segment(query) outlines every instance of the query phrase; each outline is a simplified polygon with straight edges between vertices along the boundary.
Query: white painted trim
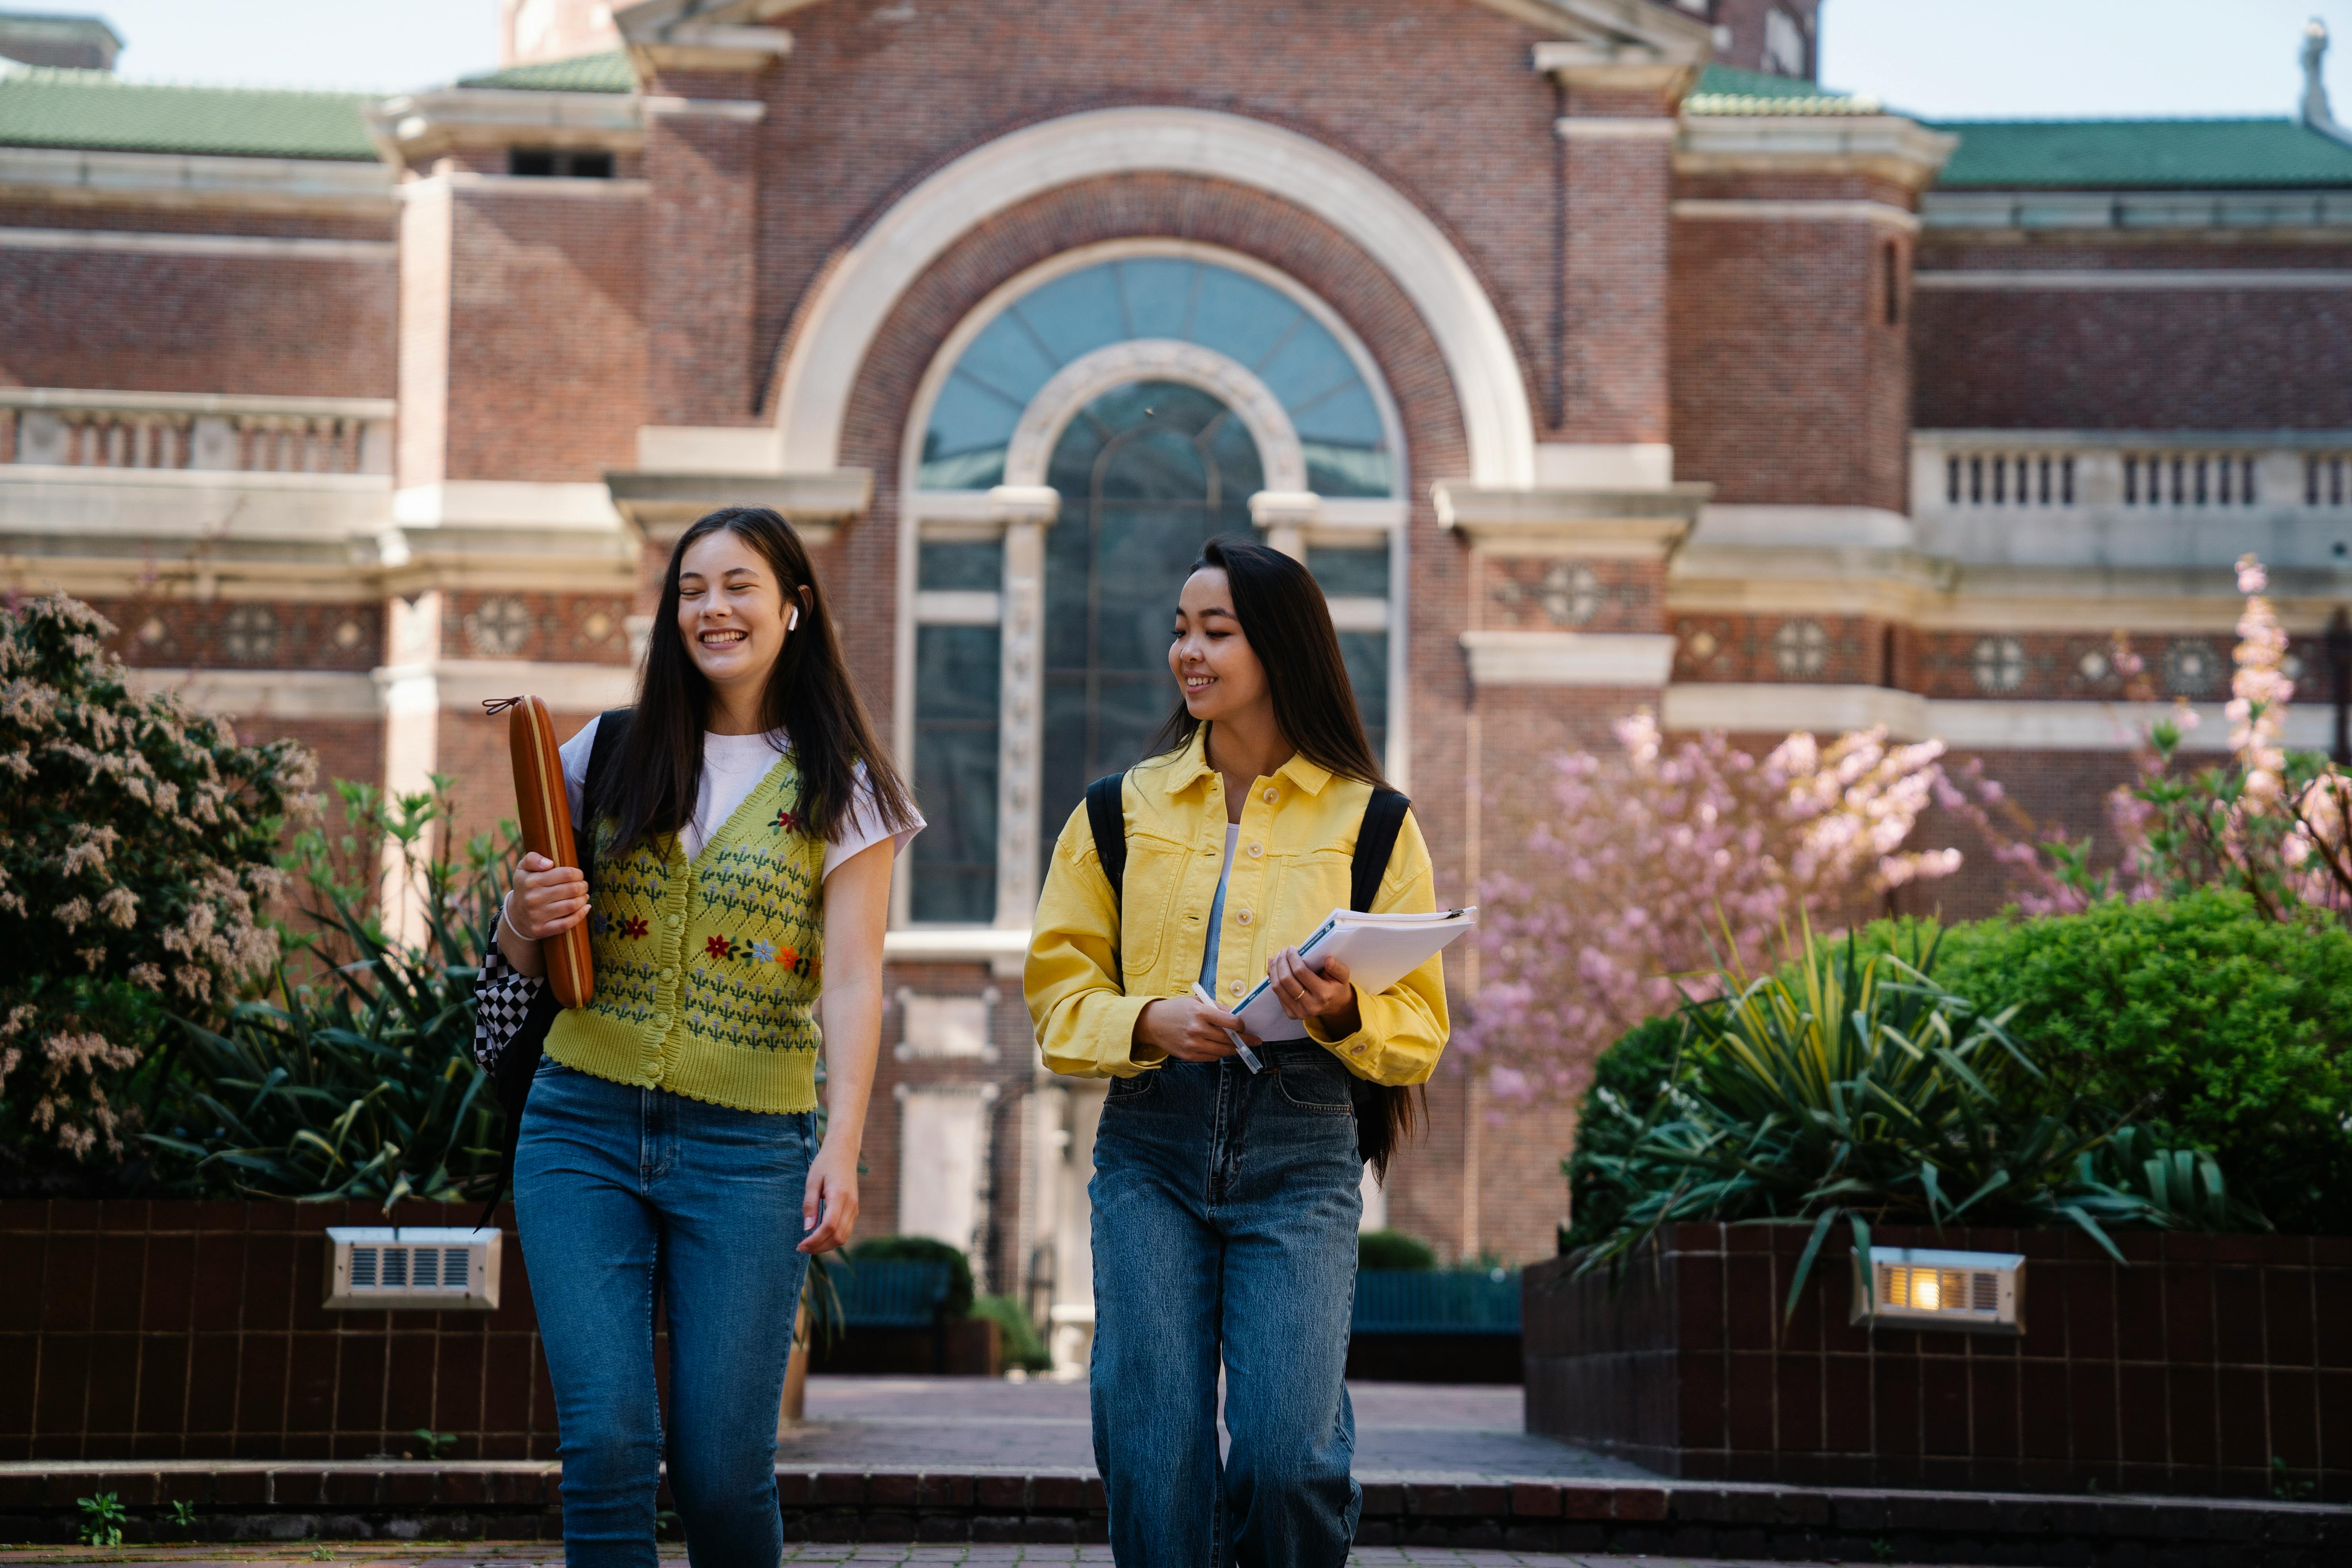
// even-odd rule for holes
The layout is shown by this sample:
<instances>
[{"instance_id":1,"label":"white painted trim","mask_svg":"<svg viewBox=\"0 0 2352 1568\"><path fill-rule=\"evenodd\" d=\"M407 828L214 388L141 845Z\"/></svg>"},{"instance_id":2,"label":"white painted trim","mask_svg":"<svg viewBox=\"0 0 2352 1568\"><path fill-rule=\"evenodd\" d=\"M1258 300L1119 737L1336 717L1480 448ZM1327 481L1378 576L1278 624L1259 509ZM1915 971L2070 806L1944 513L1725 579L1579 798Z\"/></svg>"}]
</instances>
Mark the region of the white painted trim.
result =
<instances>
[{"instance_id":1,"label":"white painted trim","mask_svg":"<svg viewBox=\"0 0 2352 1568\"><path fill-rule=\"evenodd\" d=\"M1383 596L1343 596L1329 597L1327 602L1335 630L1342 631L1367 631L1388 632L1391 630L1391 601Z\"/></svg>"},{"instance_id":2,"label":"white painted trim","mask_svg":"<svg viewBox=\"0 0 2352 1568\"><path fill-rule=\"evenodd\" d=\"M1914 289L1924 291L2055 291L2131 292L2182 290L2208 291L2339 291L2352 289L2352 268L2189 268L2168 269L2116 268L2095 269L2009 269L1920 271L1913 275Z\"/></svg>"},{"instance_id":3,"label":"white painted trim","mask_svg":"<svg viewBox=\"0 0 2352 1568\"><path fill-rule=\"evenodd\" d=\"M1404 499L1322 497L1316 530L1322 532L1347 531L1350 532L1399 531L1409 526L1412 502Z\"/></svg>"},{"instance_id":4,"label":"white painted trim","mask_svg":"<svg viewBox=\"0 0 2352 1568\"><path fill-rule=\"evenodd\" d=\"M604 482L444 481L403 489L393 493L393 521L404 528L460 527L477 525L562 529L591 528L617 531L623 526Z\"/></svg>"},{"instance_id":5,"label":"white painted trim","mask_svg":"<svg viewBox=\"0 0 2352 1568\"><path fill-rule=\"evenodd\" d=\"M393 418L397 408L394 399L303 397L206 393L152 392L18 386L0 388L0 406L79 410L184 413L193 415L275 415L373 419Z\"/></svg>"},{"instance_id":6,"label":"white painted trim","mask_svg":"<svg viewBox=\"0 0 2352 1568\"><path fill-rule=\"evenodd\" d=\"M912 925L891 930L885 936L885 960L912 963L1013 960L1025 955L1031 940L1031 928L1025 921L1020 926L996 927L949 925Z\"/></svg>"},{"instance_id":7,"label":"white painted trim","mask_svg":"<svg viewBox=\"0 0 2352 1568\"><path fill-rule=\"evenodd\" d=\"M730 121L740 123L756 123L766 118L767 103L755 100L709 100L662 95L644 96L638 100L643 114L648 119L659 117Z\"/></svg>"},{"instance_id":8,"label":"white painted trim","mask_svg":"<svg viewBox=\"0 0 2352 1568\"><path fill-rule=\"evenodd\" d=\"M914 618L918 626L999 626L1003 616L1003 594L992 590L920 590L915 595Z\"/></svg>"},{"instance_id":9,"label":"white painted trim","mask_svg":"<svg viewBox=\"0 0 2352 1568\"><path fill-rule=\"evenodd\" d=\"M1911 551L1918 545L1916 524L1903 513L1873 507L1710 503L1702 507L1685 546L1689 549L1716 545L1763 548L1801 547Z\"/></svg>"},{"instance_id":10,"label":"white painted trim","mask_svg":"<svg viewBox=\"0 0 2352 1568\"><path fill-rule=\"evenodd\" d=\"M383 711L378 686L368 672L270 669L236 669L132 667L125 669L126 683L133 693L142 697L163 692L175 693L199 712L248 719L309 720L315 719L377 719Z\"/></svg>"},{"instance_id":11,"label":"white painted trim","mask_svg":"<svg viewBox=\"0 0 2352 1568\"><path fill-rule=\"evenodd\" d=\"M1906 235L1916 235L1922 227L1918 215L1892 204L1864 200L1769 200L1709 198L1675 200L1671 205L1672 216L1682 219L1759 222L1864 222L1879 225Z\"/></svg>"},{"instance_id":12,"label":"white painted trim","mask_svg":"<svg viewBox=\"0 0 2352 1568\"><path fill-rule=\"evenodd\" d=\"M640 178L606 178L513 175L459 170L451 171L404 183L397 188L397 200L407 202L434 199L457 193L482 195L534 195L618 199L643 199L650 195L650 181Z\"/></svg>"},{"instance_id":13,"label":"white painted trim","mask_svg":"<svg viewBox=\"0 0 2352 1568\"><path fill-rule=\"evenodd\" d=\"M1388 270L1423 318L1445 358L1465 426L1473 476L1482 484L1525 485L1533 481L1533 423L1521 369L1494 304L1439 226L1395 189L1348 157L1295 132L1240 116L1193 109L1138 107L1084 111L1025 128L960 157L911 191L843 255L821 289L782 370L777 416L787 468L836 468L849 393L891 309L915 279L960 237L990 217L1041 193L1096 177L1149 170L1190 173L1248 185L1292 202L1342 231Z\"/></svg>"},{"instance_id":14,"label":"white painted trim","mask_svg":"<svg viewBox=\"0 0 2352 1568\"><path fill-rule=\"evenodd\" d=\"M42 198L89 202L114 202L175 208L199 207L274 211L326 210L343 216L385 216L394 195L394 172L377 161L268 158L40 148L0 147L0 190L31 194Z\"/></svg>"},{"instance_id":15,"label":"white painted trim","mask_svg":"<svg viewBox=\"0 0 2352 1568\"><path fill-rule=\"evenodd\" d=\"M541 697L554 712L594 713L635 700L638 679L634 666L490 659L439 659L432 661L377 668L370 677L385 694L385 710L394 710L401 693L415 701L428 685L434 689L434 701L439 711L478 711L483 701L525 693Z\"/></svg>"},{"instance_id":16,"label":"white painted trim","mask_svg":"<svg viewBox=\"0 0 2352 1568\"><path fill-rule=\"evenodd\" d=\"M330 238L72 229L0 227L0 249L163 254L223 258L351 261L391 263L397 258L397 242Z\"/></svg>"},{"instance_id":17,"label":"white painted trim","mask_svg":"<svg viewBox=\"0 0 2352 1568\"><path fill-rule=\"evenodd\" d=\"M1251 370L1217 351L1177 340L1140 339L1114 342L1066 363L1034 395L1007 445L1003 481L1011 487L1044 486L1054 449L1066 426L1093 400L1114 388L1139 381L1166 380L1196 386L1224 403L1245 426L1257 447L1267 490L1302 493L1307 488L1306 464L1298 436L1278 397Z\"/></svg>"},{"instance_id":18,"label":"white painted trim","mask_svg":"<svg viewBox=\"0 0 2352 1568\"><path fill-rule=\"evenodd\" d=\"M1669 678L1676 638L1665 634L1620 634L1559 631L1471 630L1460 633L1460 642L1468 658L1472 680L1475 686L1662 687Z\"/></svg>"},{"instance_id":19,"label":"white painted trim","mask_svg":"<svg viewBox=\"0 0 2352 1568\"><path fill-rule=\"evenodd\" d=\"M2127 752L2140 746L2149 725L2178 711L2174 703L1927 699L1916 694L1874 687L1784 683L1692 683L1669 686L1662 695L1662 722L1668 731L1715 730L1748 733L1837 732L1885 725L1895 741L1942 740L1956 749ZM2296 749L2324 749L2328 743L2333 714L2318 705L2304 704L2289 710L2286 742ZM2225 752L2230 726L2221 702L2192 704L2200 721L2183 741L2185 752Z\"/></svg>"},{"instance_id":20,"label":"white painted trim","mask_svg":"<svg viewBox=\"0 0 2352 1568\"><path fill-rule=\"evenodd\" d=\"M1672 142L1680 132L1677 120L1664 117L1604 117L1561 116L1555 121L1555 131L1561 140L1570 142Z\"/></svg>"}]
</instances>

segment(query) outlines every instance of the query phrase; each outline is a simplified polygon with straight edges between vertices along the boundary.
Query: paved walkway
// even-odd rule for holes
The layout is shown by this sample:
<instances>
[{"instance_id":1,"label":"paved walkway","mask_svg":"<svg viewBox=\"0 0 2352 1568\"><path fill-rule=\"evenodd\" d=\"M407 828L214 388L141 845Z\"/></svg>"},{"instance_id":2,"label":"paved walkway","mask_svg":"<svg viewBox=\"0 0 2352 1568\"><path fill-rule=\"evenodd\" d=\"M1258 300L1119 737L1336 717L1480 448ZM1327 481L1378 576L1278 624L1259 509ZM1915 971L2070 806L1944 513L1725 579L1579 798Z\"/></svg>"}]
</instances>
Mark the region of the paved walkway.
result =
<instances>
[{"instance_id":1,"label":"paved walkway","mask_svg":"<svg viewBox=\"0 0 2352 1568\"><path fill-rule=\"evenodd\" d=\"M1024 1384L975 1378L897 1378L834 1376L809 1379L804 1425L779 1445L778 1463L789 1467L1093 1472L1087 1384L1034 1379ZM1351 1383L1349 1388L1358 1425L1355 1473L1360 1482L1412 1479L1470 1482L1500 1479L1649 1479L1641 1468L1524 1431L1522 1390L1517 1386Z\"/></svg>"},{"instance_id":2,"label":"paved walkway","mask_svg":"<svg viewBox=\"0 0 2352 1568\"><path fill-rule=\"evenodd\" d=\"M415 1543L394 1553L342 1545L288 1555L282 1547L255 1551L224 1547L0 1548L0 1564L79 1568L100 1564L165 1564L172 1568L307 1568L327 1560L349 1568L564 1568L561 1550L541 1547L502 1550L476 1543ZM1113 1563L1108 1547L908 1545L788 1545L782 1561L787 1564L848 1564L857 1568L1093 1568ZM1637 1564L1664 1566L1665 1559L1589 1554L1549 1555L1499 1551L1366 1547L1350 1553L1352 1568L1636 1568ZM1674 1568L1808 1568L1807 1564L1711 1559L1673 1559ZM685 1564L683 1547L663 1550L664 1564Z\"/></svg>"}]
</instances>

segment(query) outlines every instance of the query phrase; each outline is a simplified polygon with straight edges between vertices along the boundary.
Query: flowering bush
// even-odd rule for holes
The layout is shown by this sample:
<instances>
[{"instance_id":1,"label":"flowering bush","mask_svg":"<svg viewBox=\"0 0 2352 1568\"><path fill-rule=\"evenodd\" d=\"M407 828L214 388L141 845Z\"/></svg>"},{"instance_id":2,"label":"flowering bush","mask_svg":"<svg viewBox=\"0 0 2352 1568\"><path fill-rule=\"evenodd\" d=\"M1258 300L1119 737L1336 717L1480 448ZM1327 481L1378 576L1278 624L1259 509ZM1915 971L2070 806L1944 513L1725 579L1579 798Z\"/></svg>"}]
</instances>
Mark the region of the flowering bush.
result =
<instances>
[{"instance_id":1,"label":"flowering bush","mask_svg":"<svg viewBox=\"0 0 2352 1568\"><path fill-rule=\"evenodd\" d=\"M89 607L60 595L19 602L0 612L0 1146L29 1166L121 1153L135 1112L122 1090L167 1012L215 1016L277 961L279 939L262 911L284 879L271 858L289 812L307 805L311 757L291 741L245 747L225 721L195 715L173 696L134 696L120 662L101 650L114 628Z\"/></svg>"},{"instance_id":2,"label":"flowering bush","mask_svg":"<svg viewBox=\"0 0 2352 1568\"><path fill-rule=\"evenodd\" d=\"M1864 897L1958 870L1959 852L1906 848L1941 775L1941 742L1890 747L1883 730L1843 735L1826 746L1796 733L1759 761L1715 732L1669 743L1646 710L1616 726L1622 754L1606 759L1582 752L1559 757L1514 869L1483 887L1482 981L1476 1018L1457 1037L1493 1064L1489 1082L1501 1096L1571 1100L1582 1091L1598 1052L1645 1017L1671 1011L1683 997L1677 975L1706 970L1689 984L1706 994L1721 970L1759 966L1774 942L1801 918L1856 914Z\"/></svg>"}]
</instances>

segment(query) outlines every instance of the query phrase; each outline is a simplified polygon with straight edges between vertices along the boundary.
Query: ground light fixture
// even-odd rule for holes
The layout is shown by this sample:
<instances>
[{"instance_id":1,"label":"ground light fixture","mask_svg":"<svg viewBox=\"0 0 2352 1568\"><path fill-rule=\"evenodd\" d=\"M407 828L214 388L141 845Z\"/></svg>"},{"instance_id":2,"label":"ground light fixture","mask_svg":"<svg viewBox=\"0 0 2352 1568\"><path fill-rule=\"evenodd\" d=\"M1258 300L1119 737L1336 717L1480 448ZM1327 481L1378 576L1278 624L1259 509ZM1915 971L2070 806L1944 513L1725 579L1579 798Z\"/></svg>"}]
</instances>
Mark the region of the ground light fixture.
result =
<instances>
[{"instance_id":1,"label":"ground light fixture","mask_svg":"<svg viewBox=\"0 0 2352 1568\"><path fill-rule=\"evenodd\" d=\"M2022 1333L2023 1255L1875 1247L1853 1251L1854 1285L1851 1321L1876 1328L1927 1329L2011 1334Z\"/></svg>"},{"instance_id":2,"label":"ground light fixture","mask_svg":"<svg viewBox=\"0 0 2352 1568\"><path fill-rule=\"evenodd\" d=\"M496 1228L330 1226L326 1232L330 1253L324 1308L331 1310L428 1310L491 1311L499 1308L502 1232Z\"/></svg>"}]
</instances>

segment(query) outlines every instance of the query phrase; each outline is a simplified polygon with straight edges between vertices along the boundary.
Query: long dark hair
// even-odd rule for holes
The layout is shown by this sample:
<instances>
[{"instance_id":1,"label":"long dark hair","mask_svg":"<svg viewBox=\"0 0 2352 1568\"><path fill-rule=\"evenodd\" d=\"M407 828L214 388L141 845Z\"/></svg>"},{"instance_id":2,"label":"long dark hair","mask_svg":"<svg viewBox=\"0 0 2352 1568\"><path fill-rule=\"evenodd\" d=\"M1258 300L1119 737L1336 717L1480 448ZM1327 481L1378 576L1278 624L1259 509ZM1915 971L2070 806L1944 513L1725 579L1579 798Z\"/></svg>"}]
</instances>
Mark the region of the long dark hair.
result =
<instances>
[{"instance_id":1,"label":"long dark hair","mask_svg":"<svg viewBox=\"0 0 2352 1568\"><path fill-rule=\"evenodd\" d=\"M1336 774L1378 786L1386 783L1364 731L1324 595L1304 563L1241 534L1221 534L1208 541L1186 574L1216 568L1227 575L1233 608L1251 648L1265 670L1276 723L1300 755ZM1181 695L1147 749L1151 756L1177 751L1189 744L1203 723L1190 713Z\"/></svg>"},{"instance_id":2,"label":"long dark hair","mask_svg":"<svg viewBox=\"0 0 2352 1568\"><path fill-rule=\"evenodd\" d=\"M874 728L850 681L824 597L799 535L778 513L764 507L730 507L706 514L679 536L667 565L631 723L596 809L615 823L617 850L625 852L645 839L679 831L692 816L698 795L712 689L688 653L677 623L682 558L697 542L724 529L744 540L776 573L786 613L797 603L800 621L784 640L763 692L761 729L786 731L798 776L798 797L792 807L806 834L829 840L854 809L857 766L862 761L878 814L894 830L910 825L915 815L909 792L876 738Z\"/></svg>"},{"instance_id":3,"label":"long dark hair","mask_svg":"<svg viewBox=\"0 0 2352 1568\"><path fill-rule=\"evenodd\" d=\"M1226 574L1234 616L1263 668L1276 724L1299 754L1335 774L1381 788L1386 784L1363 728L1325 596L1304 563L1252 539L1226 533L1209 540L1186 575L1213 567ZM1358 1081L1359 1151L1383 1182L1394 1150L1411 1138L1426 1111L1424 1092L1417 1086L1378 1086ZM1203 723L1190 713L1180 695L1177 706L1152 740L1150 753L1161 754L1188 746Z\"/></svg>"}]
</instances>

